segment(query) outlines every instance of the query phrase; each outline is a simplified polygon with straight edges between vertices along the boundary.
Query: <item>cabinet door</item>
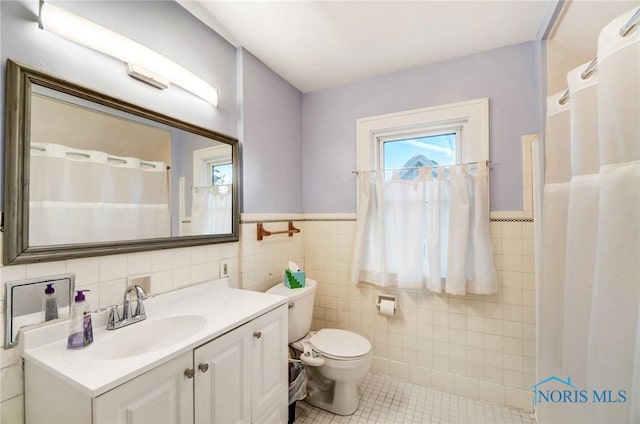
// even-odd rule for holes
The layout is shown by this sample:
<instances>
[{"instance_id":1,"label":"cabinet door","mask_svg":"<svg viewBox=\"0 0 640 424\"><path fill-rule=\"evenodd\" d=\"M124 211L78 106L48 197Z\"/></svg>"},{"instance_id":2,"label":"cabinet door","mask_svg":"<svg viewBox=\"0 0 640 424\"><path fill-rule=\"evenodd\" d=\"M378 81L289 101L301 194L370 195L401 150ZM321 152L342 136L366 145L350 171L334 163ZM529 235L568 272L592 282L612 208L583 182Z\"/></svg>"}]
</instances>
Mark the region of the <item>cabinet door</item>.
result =
<instances>
[{"instance_id":1,"label":"cabinet door","mask_svg":"<svg viewBox=\"0 0 640 424\"><path fill-rule=\"evenodd\" d=\"M185 376L185 370L192 369L193 365L192 353L188 352L94 399L94 423L125 424L151 423L158 424L162 423L181 424L193 422L193 379Z\"/></svg>"},{"instance_id":2,"label":"cabinet door","mask_svg":"<svg viewBox=\"0 0 640 424\"><path fill-rule=\"evenodd\" d=\"M194 389L195 393L195 422L204 424L217 423L249 423L251 419L251 403L250 356L251 338L249 325L244 325L208 343L194 351L194 361L196 376Z\"/></svg>"},{"instance_id":3,"label":"cabinet door","mask_svg":"<svg viewBox=\"0 0 640 424\"><path fill-rule=\"evenodd\" d=\"M266 414L272 417L280 417L276 422L287 422L288 410L288 374L287 367L288 323L287 319L288 315L287 305L283 305L275 310L257 318L251 323L253 333L251 338L252 344L252 418L254 422L260 422ZM278 412L274 412L274 407ZM269 422L274 422L272 418Z\"/></svg>"}]
</instances>

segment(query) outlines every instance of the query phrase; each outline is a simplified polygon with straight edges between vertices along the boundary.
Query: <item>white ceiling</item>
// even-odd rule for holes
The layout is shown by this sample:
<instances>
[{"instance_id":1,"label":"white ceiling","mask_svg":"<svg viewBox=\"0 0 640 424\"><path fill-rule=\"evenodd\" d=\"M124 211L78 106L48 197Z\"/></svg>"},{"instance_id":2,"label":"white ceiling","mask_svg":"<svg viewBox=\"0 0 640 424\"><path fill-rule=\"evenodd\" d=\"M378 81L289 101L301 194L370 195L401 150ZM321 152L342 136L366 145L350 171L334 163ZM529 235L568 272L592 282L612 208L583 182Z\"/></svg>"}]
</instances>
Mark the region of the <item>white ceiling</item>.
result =
<instances>
[{"instance_id":1,"label":"white ceiling","mask_svg":"<svg viewBox=\"0 0 640 424\"><path fill-rule=\"evenodd\" d=\"M371 1L321 0L257 1L217 0L177 0L180 4L234 45L244 47L277 73L303 92L308 92L500 47L541 38L558 3L565 4L550 37L586 59L596 57L597 37L602 27L615 17L639 5L640 0L481 0L463 1L455 0Z\"/></svg>"},{"instance_id":2,"label":"white ceiling","mask_svg":"<svg viewBox=\"0 0 640 424\"><path fill-rule=\"evenodd\" d=\"M588 60L594 58L597 54L597 41L600 30L614 18L640 5L640 0L597 1L589 0L574 0L567 3L556 25L555 31L551 34L551 38Z\"/></svg>"},{"instance_id":3,"label":"white ceiling","mask_svg":"<svg viewBox=\"0 0 640 424\"><path fill-rule=\"evenodd\" d=\"M188 10L234 45L243 47L304 93L418 66L536 39L545 31L551 11L559 0L444 1L205 1L177 0Z\"/></svg>"}]
</instances>

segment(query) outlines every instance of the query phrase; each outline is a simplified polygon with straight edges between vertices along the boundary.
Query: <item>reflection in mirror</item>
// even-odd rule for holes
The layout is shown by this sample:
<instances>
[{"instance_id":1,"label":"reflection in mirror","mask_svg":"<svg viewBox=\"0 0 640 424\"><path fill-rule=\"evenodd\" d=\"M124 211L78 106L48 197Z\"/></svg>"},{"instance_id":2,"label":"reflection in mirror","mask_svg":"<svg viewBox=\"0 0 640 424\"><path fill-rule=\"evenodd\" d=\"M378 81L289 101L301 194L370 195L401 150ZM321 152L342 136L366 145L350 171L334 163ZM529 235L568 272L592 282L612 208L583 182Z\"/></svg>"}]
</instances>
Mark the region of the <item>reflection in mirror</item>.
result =
<instances>
[{"instance_id":1,"label":"reflection in mirror","mask_svg":"<svg viewBox=\"0 0 640 424\"><path fill-rule=\"evenodd\" d=\"M26 280L6 282L5 287L5 348L14 347L18 342L20 328L26 326L44 322L56 317L50 316L46 317L43 310L45 306L43 300L45 296L45 290L49 287L49 296L54 296L57 309L57 318L66 319L69 315L69 306L72 302L75 285L75 274L64 274L50 277L43 277Z\"/></svg>"},{"instance_id":2,"label":"reflection in mirror","mask_svg":"<svg viewBox=\"0 0 640 424\"><path fill-rule=\"evenodd\" d=\"M6 217L5 264L106 254L237 240L239 179L237 140L127 103L59 79L54 76L7 61L7 97L8 111L5 166L5 204L10 207Z\"/></svg>"},{"instance_id":3,"label":"reflection in mirror","mask_svg":"<svg viewBox=\"0 0 640 424\"><path fill-rule=\"evenodd\" d=\"M180 235L207 233L228 233L231 228L231 206L230 201L231 197L232 165L230 151L227 146L213 146L193 150L193 186L191 191L191 218L181 214L181 222ZM182 176L180 180L181 193L187 184L186 177Z\"/></svg>"},{"instance_id":4,"label":"reflection in mirror","mask_svg":"<svg viewBox=\"0 0 640 424\"><path fill-rule=\"evenodd\" d=\"M231 147L200 136L96 105L40 86L33 86L31 100L30 180L30 246L117 241L191 235L224 234L231 232L232 162ZM172 161L179 191L176 201L170 204L172 179ZM172 212L177 218L171 223Z\"/></svg>"}]
</instances>

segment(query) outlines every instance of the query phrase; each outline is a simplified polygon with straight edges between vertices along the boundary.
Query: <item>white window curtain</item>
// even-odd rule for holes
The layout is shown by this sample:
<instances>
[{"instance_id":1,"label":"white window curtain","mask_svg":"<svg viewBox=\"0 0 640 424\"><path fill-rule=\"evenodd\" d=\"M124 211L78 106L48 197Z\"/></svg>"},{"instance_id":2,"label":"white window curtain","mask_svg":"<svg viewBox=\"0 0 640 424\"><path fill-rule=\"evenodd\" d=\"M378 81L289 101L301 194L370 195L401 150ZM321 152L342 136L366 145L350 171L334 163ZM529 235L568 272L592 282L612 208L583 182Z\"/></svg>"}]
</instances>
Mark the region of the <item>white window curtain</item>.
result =
<instances>
[{"instance_id":1,"label":"white window curtain","mask_svg":"<svg viewBox=\"0 0 640 424\"><path fill-rule=\"evenodd\" d=\"M76 149L58 144L33 142L30 147L29 222L29 246L35 246L112 241L164 237L170 236L170 214L167 165L161 162L151 162L129 157L117 157L104 152Z\"/></svg>"},{"instance_id":2,"label":"white window curtain","mask_svg":"<svg viewBox=\"0 0 640 424\"><path fill-rule=\"evenodd\" d=\"M548 98L547 132L545 141L546 157L546 179L543 209L540 301L539 305L538 376L540 380L552 376L569 377L578 389L603 391L610 390L617 396L621 389L626 395L626 402L602 403L586 402L582 404L565 405L541 403L536 406L539 422L640 422L640 32L638 28L623 37L619 30L632 16L637 8L613 20L599 36L597 76L581 77L587 63L567 75L570 101L564 106L558 104L561 92Z\"/></svg>"},{"instance_id":3,"label":"white window curtain","mask_svg":"<svg viewBox=\"0 0 640 424\"><path fill-rule=\"evenodd\" d=\"M395 170L389 181L385 181L384 172L363 171L358 174L358 215L352 275L352 282L366 282L381 286L396 286L400 288L412 288L425 287L432 291L463 295L467 293L488 294L497 292L497 281L489 230L488 178L486 161L472 165L456 165L434 168L421 168L416 180L403 180Z\"/></svg>"},{"instance_id":4,"label":"white window curtain","mask_svg":"<svg viewBox=\"0 0 640 424\"><path fill-rule=\"evenodd\" d=\"M193 187L192 198L191 234L227 234L232 232L232 184L222 185L199 187Z\"/></svg>"}]
</instances>

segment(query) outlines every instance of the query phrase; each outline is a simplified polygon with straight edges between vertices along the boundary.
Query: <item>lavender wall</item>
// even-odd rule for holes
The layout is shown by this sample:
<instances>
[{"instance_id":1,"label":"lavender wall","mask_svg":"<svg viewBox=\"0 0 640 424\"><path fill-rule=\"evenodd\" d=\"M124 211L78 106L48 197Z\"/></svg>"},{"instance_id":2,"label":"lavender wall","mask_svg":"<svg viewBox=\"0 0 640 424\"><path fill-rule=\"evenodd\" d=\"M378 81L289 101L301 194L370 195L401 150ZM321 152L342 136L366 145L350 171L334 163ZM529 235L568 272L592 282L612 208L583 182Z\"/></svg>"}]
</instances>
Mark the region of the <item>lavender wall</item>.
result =
<instances>
[{"instance_id":1,"label":"lavender wall","mask_svg":"<svg viewBox=\"0 0 640 424\"><path fill-rule=\"evenodd\" d=\"M237 137L236 84L235 48L192 16L176 3L160 1L152 2L59 2L61 7L120 33L153 49L180 64L217 88L221 94L219 107L215 108L180 88L172 86L166 90L161 91L133 79L126 74L123 64L119 61L39 29L37 24L38 1L1 1L0 46L1 59L0 114L4 115L4 87L6 64L8 58L32 67L38 68L66 79L125 100L198 125ZM4 125L1 125L0 135L4 141ZM207 44L207 49L194 48L203 44Z\"/></svg>"},{"instance_id":2,"label":"lavender wall","mask_svg":"<svg viewBox=\"0 0 640 424\"><path fill-rule=\"evenodd\" d=\"M541 118L539 44L531 42L404 71L343 86L302 94L245 50L237 50L174 2L60 2L62 7L121 33L154 49L186 67L220 89L220 106L216 109L176 87L161 92L129 78L118 61L37 29L37 1L1 2L0 48L2 61L0 78L4 80L5 62L8 57L79 83L178 118L240 138L242 152L244 189L241 210L245 212L284 213L355 212L355 181L351 171L356 168L355 119L363 117L489 96L491 108L492 210L517 210L522 207L521 154L520 135L541 131ZM0 98L5 98L3 83L0 87ZM5 102L0 102L1 113Z\"/></svg>"},{"instance_id":3,"label":"lavender wall","mask_svg":"<svg viewBox=\"0 0 640 424\"><path fill-rule=\"evenodd\" d=\"M121 62L38 29L37 22L38 4L37 0L1 1L0 49L2 65L0 78L5 81L5 65L7 57L78 83L177 118L240 138L244 166L242 212L302 212L302 94L246 51L236 49L174 2L103 2L57 2L61 7L120 33L153 49L180 64L219 89L220 107L215 108L177 87L161 91L127 77ZM4 82L0 87L0 98L4 99ZM0 114L4 112L4 100L0 104Z\"/></svg>"},{"instance_id":4,"label":"lavender wall","mask_svg":"<svg viewBox=\"0 0 640 424\"><path fill-rule=\"evenodd\" d=\"M302 93L272 71L245 49L238 50L241 111L240 124L240 138L242 142L244 204L242 210L249 213L302 213Z\"/></svg>"},{"instance_id":5,"label":"lavender wall","mask_svg":"<svg viewBox=\"0 0 640 424\"><path fill-rule=\"evenodd\" d=\"M10 58L81 84L174 117L231 135L237 136L235 48L191 15L177 3L161 1L117 2L109 1L75 2L56 2L57 5L139 42L180 64L218 89L220 93L220 106L215 108L174 85L163 92L126 76L122 62L39 29L37 23L38 1L31 0L16 1L0 2L3 9L1 31L2 78L4 82L5 60Z\"/></svg>"},{"instance_id":6,"label":"lavender wall","mask_svg":"<svg viewBox=\"0 0 640 424\"><path fill-rule=\"evenodd\" d=\"M303 209L305 213L356 212L355 178L352 173L356 165L356 119L369 116L487 97L490 103L491 210L522 210L522 178L521 135L541 132L540 67L539 42L528 42L395 73L350 84L305 94L303 98Z\"/></svg>"}]
</instances>

